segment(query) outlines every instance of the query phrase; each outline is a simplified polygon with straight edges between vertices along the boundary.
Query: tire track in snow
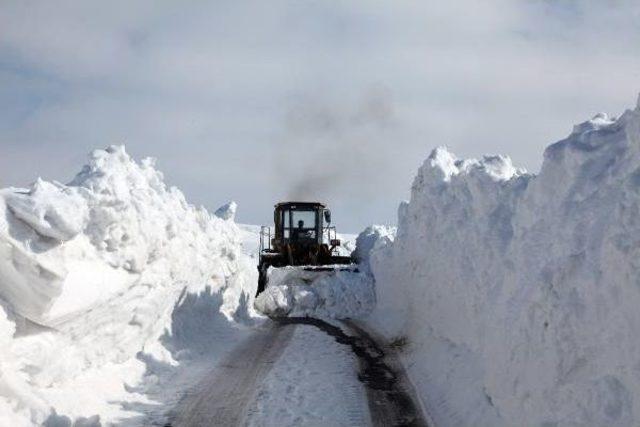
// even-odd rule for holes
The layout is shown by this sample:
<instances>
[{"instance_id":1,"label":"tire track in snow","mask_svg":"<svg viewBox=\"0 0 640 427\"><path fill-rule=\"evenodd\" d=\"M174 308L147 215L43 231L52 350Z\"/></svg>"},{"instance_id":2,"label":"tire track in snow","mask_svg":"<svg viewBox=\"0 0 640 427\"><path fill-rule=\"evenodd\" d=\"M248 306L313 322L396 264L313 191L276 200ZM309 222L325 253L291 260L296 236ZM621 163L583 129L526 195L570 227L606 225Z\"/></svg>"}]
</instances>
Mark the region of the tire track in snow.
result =
<instances>
[{"instance_id":1,"label":"tire track in snow","mask_svg":"<svg viewBox=\"0 0 640 427\"><path fill-rule=\"evenodd\" d=\"M361 398L362 394L361 389L352 385L347 388L344 392L345 398L349 403L348 416L349 425L354 426L361 426L366 425L370 418L370 414L366 410L366 405L363 409L358 403Z\"/></svg>"},{"instance_id":2,"label":"tire track in snow","mask_svg":"<svg viewBox=\"0 0 640 427\"><path fill-rule=\"evenodd\" d=\"M355 334L375 344L381 352L385 363L395 375L395 382L394 386L398 393L390 393L384 389L368 388L367 393L374 426L403 425L431 427L435 427L435 423L426 409L418 398L415 388L406 373L402 364L393 353L383 352L380 348L380 344L385 342L384 338L367 331L359 324L351 320L342 322ZM410 401L409 406L408 417L405 415L403 407L407 406L407 401ZM411 420L411 412L417 417Z\"/></svg>"},{"instance_id":3,"label":"tire track in snow","mask_svg":"<svg viewBox=\"0 0 640 427\"><path fill-rule=\"evenodd\" d=\"M182 398L170 416L170 421L164 427L236 426L240 424L244 418L247 407L254 399L256 385L262 381L285 349L294 331L295 326L268 322L229 354L211 373Z\"/></svg>"}]
</instances>

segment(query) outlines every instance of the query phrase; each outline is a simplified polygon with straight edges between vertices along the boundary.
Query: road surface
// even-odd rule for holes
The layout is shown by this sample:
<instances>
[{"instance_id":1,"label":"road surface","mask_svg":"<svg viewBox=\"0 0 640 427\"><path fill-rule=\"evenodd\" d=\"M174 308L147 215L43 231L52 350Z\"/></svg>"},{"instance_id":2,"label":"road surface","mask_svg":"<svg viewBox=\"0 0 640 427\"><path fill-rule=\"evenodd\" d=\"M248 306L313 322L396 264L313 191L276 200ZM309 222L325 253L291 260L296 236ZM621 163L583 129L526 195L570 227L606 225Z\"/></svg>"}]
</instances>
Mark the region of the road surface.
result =
<instances>
[{"instance_id":1,"label":"road surface","mask_svg":"<svg viewBox=\"0 0 640 427\"><path fill-rule=\"evenodd\" d=\"M198 384L184 396L171 412L167 427L307 425L428 426L400 364L394 361L372 337L354 323L332 324L312 318L287 318L267 322L233 351ZM307 369L296 369L303 364Z\"/></svg>"}]
</instances>

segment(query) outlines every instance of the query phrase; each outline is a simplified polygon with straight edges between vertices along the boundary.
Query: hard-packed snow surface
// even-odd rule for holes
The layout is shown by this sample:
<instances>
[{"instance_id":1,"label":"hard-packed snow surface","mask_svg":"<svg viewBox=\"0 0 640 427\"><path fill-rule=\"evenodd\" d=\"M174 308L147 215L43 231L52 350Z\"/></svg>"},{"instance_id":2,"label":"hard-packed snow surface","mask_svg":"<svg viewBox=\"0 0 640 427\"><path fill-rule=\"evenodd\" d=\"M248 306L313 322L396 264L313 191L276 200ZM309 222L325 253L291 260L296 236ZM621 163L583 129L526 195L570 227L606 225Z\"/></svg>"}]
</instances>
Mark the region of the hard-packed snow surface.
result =
<instances>
[{"instance_id":1,"label":"hard-packed snow surface","mask_svg":"<svg viewBox=\"0 0 640 427\"><path fill-rule=\"evenodd\" d=\"M242 233L232 220L235 206L227 205L222 219L189 205L180 191L166 186L150 158L136 164L120 146L94 151L87 166L67 185L37 180L29 189L0 189L0 366L0 425L69 425L74 420L84 418L87 424L132 419L158 404L164 412L163 399L180 384L181 367L203 354L213 359L219 350L242 335L243 325L251 322L252 300L256 281L254 264L241 250Z\"/></svg>"},{"instance_id":2,"label":"hard-packed snow surface","mask_svg":"<svg viewBox=\"0 0 640 427\"><path fill-rule=\"evenodd\" d=\"M375 277L378 303L371 320L390 337L406 338L408 345L404 360L429 412L439 426L482 425L554 425L631 426L640 424L640 182L640 106L616 119L600 114L575 128L567 138L546 148L541 172L536 177L514 167L507 157L486 157L480 160L459 160L444 148L436 149L420 169L413 184L410 202L400 205L397 237L391 245L383 245L384 256L371 255L371 267Z\"/></svg>"},{"instance_id":3,"label":"hard-packed snow surface","mask_svg":"<svg viewBox=\"0 0 640 427\"><path fill-rule=\"evenodd\" d=\"M369 424L369 414L364 385L357 379L358 362L352 352L345 346L337 343L334 338L312 326L298 325L289 344L265 379L257 388L255 392L256 398L247 409L247 418L242 424L253 427L264 426L364 426Z\"/></svg>"}]
</instances>

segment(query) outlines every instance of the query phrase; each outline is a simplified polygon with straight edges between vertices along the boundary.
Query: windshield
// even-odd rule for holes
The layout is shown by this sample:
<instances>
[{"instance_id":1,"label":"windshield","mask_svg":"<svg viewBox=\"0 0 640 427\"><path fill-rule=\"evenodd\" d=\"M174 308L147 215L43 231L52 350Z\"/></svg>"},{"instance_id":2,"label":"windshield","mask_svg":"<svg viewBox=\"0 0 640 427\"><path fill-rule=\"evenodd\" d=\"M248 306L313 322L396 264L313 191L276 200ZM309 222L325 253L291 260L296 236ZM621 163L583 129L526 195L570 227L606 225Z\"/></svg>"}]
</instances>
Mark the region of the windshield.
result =
<instances>
[{"instance_id":1,"label":"windshield","mask_svg":"<svg viewBox=\"0 0 640 427\"><path fill-rule=\"evenodd\" d=\"M316 233L317 211L313 210L291 210L284 212L284 237L287 238L291 237L296 238L309 238L316 239Z\"/></svg>"},{"instance_id":2,"label":"windshield","mask_svg":"<svg viewBox=\"0 0 640 427\"><path fill-rule=\"evenodd\" d=\"M315 229L315 223L316 211L292 211L293 219L292 223L294 228L311 229Z\"/></svg>"}]
</instances>

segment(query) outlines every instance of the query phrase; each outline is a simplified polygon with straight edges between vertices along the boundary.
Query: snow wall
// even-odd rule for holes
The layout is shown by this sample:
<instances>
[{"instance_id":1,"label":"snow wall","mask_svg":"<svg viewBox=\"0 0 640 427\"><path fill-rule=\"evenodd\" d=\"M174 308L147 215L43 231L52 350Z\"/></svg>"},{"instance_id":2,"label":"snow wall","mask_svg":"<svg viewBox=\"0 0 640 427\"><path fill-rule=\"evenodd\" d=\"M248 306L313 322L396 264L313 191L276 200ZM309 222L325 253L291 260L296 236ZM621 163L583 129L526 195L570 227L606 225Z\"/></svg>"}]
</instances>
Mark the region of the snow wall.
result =
<instances>
[{"instance_id":1,"label":"snow wall","mask_svg":"<svg viewBox=\"0 0 640 427\"><path fill-rule=\"evenodd\" d=\"M254 262L240 252L241 235L231 213L220 218L188 204L179 190L167 187L150 158L136 164L122 147L113 146L93 153L87 166L67 185L38 180L28 189L0 189L0 399L0 425L69 425L73 419L93 425L126 418L137 411L126 411L137 404L147 410L152 406L148 384L156 383L162 389L161 374L201 353L211 356L230 334L228 330L250 322L256 281Z\"/></svg>"},{"instance_id":2,"label":"snow wall","mask_svg":"<svg viewBox=\"0 0 640 427\"><path fill-rule=\"evenodd\" d=\"M483 425L515 425L564 426L568 425L629 426L640 423L640 151L640 106L616 119L600 114L576 127L569 137L546 148L541 172L535 177L513 167L509 158L497 156L474 160L460 160L443 148L435 149L419 170L412 187L410 202L401 204L396 242L383 248L384 254L371 253L371 266L375 276L378 305L371 320L390 337L408 337L405 361L425 406L438 426Z\"/></svg>"}]
</instances>

